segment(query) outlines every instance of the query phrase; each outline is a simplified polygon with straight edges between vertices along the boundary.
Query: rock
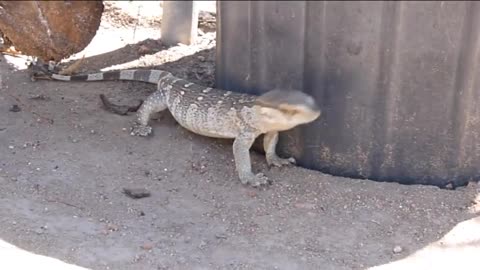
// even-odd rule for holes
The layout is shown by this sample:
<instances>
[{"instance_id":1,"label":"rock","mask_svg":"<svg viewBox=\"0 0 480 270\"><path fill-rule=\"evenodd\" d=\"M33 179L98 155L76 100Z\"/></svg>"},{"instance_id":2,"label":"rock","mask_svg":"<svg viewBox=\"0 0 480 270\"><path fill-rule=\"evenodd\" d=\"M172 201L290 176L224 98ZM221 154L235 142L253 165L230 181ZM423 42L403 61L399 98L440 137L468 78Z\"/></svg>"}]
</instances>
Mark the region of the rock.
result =
<instances>
[{"instance_id":1,"label":"rock","mask_svg":"<svg viewBox=\"0 0 480 270\"><path fill-rule=\"evenodd\" d=\"M397 254L402 252L403 250L404 249L400 246L395 246L393 249L393 253Z\"/></svg>"},{"instance_id":2,"label":"rock","mask_svg":"<svg viewBox=\"0 0 480 270\"><path fill-rule=\"evenodd\" d=\"M104 7L102 1L0 1L0 27L4 36L9 39L16 49L27 55L39 57L45 61L52 60L58 62L63 59L82 50L88 45L95 35L100 23Z\"/></svg>"},{"instance_id":3,"label":"rock","mask_svg":"<svg viewBox=\"0 0 480 270\"><path fill-rule=\"evenodd\" d=\"M119 227L117 225L113 224L108 224L107 226L107 230L112 232L120 230L119 229Z\"/></svg>"},{"instance_id":4,"label":"rock","mask_svg":"<svg viewBox=\"0 0 480 270\"><path fill-rule=\"evenodd\" d=\"M40 95L36 95L29 98L32 100L48 101L51 100L49 99L51 98L45 95L41 94Z\"/></svg>"},{"instance_id":5,"label":"rock","mask_svg":"<svg viewBox=\"0 0 480 270\"><path fill-rule=\"evenodd\" d=\"M124 188L123 191L124 194L131 198L136 199L147 197L148 197L152 194L149 191L144 188Z\"/></svg>"},{"instance_id":6,"label":"rock","mask_svg":"<svg viewBox=\"0 0 480 270\"><path fill-rule=\"evenodd\" d=\"M229 237L225 234L223 233L219 233L214 236L218 239L226 239Z\"/></svg>"},{"instance_id":7,"label":"rock","mask_svg":"<svg viewBox=\"0 0 480 270\"><path fill-rule=\"evenodd\" d=\"M144 250L149 250L153 249L154 245L151 243L146 243L144 244L140 247Z\"/></svg>"},{"instance_id":8,"label":"rock","mask_svg":"<svg viewBox=\"0 0 480 270\"><path fill-rule=\"evenodd\" d=\"M20 112L21 110L21 108L16 104L14 104L9 110L9 111L14 112Z\"/></svg>"},{"instance_id":9,"label":"rock","mask_svg":"<svg viewBox=\"0 0 480 270\"><path fill-rule=\"evenodd\" d=\"M141 55L150 54L152 51L153 50L148 47L144 45L141 45L138 49L138 53Z\"/></svg>"},{"instance_id":10,"label":"rock","mask_svg":"<svg viewBox=\"0 0 480 270\"><path fill-rule=\"evenodd\" d=\"M445 189L449 190L453 190L454 188L452 183L451 182L449 183L446 185L445 184Z\"/></svg>"},{"instance_id":11,"label":"rock","mask_svg":"<svg viewBox=\"0 0 480 270\"><path fill-rule=\"evenodd\" d=\"M295 208L304 209L312 210L316 208L316 205L311 203L296 203L294 204Z\"/></svg>"}]
</instances>

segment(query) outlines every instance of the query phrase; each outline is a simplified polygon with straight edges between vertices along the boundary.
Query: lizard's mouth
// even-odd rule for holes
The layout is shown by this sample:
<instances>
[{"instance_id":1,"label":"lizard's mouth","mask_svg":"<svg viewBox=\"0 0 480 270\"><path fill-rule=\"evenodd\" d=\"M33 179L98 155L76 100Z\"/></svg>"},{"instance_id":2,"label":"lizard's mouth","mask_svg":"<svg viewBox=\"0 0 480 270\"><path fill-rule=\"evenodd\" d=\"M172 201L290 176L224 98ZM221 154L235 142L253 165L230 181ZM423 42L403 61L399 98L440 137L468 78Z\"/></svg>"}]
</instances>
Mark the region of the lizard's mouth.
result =
<instances>
[{"instance_id":1,"label":"lizard's mouth","mask_svg":"<svg viewBox=\"0 0 480 270\"><path fill-rule=\"evenodd\" d=\"M267 126L270 130L283 131L288 130L295 127L299 125L306 124L315 121L321 114L321 110L315 111L309 109L301 110L303 109L287 110L273 109L269 109L269 112L264 114L265 118L263 120L263 126ZM266 110L266 108L263 109Z\"/></svg>"},{"instance_id":2,"label":"lizard's mouth","mask_svg":"<svg viewBox=\"0 0 480 270\"><path fill-rule=\"evenodd\" d=\"M300 105L302 106L287 106L284 108L280 107L280 108L286 116L289 116L291 122L296 122L296 125L301 124L303 124L311 122L317 119L321 115L321 111L319 107L317 106L311 108L309 107L304 106Z\"/></svg>"}]
</instances>

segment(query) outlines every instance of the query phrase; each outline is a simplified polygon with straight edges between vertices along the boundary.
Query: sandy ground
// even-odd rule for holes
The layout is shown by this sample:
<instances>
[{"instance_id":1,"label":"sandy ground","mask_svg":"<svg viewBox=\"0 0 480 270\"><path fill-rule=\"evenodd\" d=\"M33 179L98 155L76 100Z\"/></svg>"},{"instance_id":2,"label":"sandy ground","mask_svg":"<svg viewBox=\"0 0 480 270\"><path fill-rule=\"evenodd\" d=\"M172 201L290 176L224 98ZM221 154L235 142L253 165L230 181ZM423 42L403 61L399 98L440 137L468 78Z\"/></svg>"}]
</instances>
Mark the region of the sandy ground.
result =
<instances>
[{"instance_id":1,"label":"sandy ground","mask_svg":"<svg viewBox=\"0 0 480 270\"><path fill-rule=\"evenodd\" d=\"M154 134L151 138L131 137L127 131L135 115L121 116L102 109L98 94L104 94L117 103L133 104L153 91L155 86L133 82L70 83L41 81L31 82L22 66L24 60L11 57L2 57L0 63L0 255L0 269L219 269L366 269L377 266L381 269L452 269L478 269L474 263L480 253L479 187L473 184L457 190L447 190L426 186L412 186L336 177L296 167L268 170L263 156L252 151L254 171L263 171L276 182L270 187L259 189L242 186L236 177L230 141L205 138L189 132L178 126L168 112L160 114L153 122ZM197 43L191 46L164 46L161 42L158 15L161 10L159 3L117 2L108 6L96 37L86 49L71 59L87 55L81 72L134 67L153 67L168 70L176 75L207 86L214 85L215 35L205 25ZM141 188L150 191L149 197L134 200L124 194L123 188ZM27 261L36 267L26 267Z\"/></svg>"}]
</instances>

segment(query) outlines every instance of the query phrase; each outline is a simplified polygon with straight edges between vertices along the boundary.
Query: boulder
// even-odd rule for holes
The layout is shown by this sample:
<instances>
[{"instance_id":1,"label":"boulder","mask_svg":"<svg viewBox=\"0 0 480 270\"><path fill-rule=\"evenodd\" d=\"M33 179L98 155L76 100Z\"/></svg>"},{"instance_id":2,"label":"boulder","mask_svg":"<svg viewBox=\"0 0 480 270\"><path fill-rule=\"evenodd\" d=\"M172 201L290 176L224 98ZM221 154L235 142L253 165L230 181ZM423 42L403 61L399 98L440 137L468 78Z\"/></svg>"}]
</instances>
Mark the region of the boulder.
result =
<instances>
[{"instance_id":1,"label":"boulder","mask_svg":"<svg viewBox=\"0 0 480 270\"><path fill-rule=\"evenodd\" d=\"M95 35L101 21L101 18L104 7L102 1L0 1L0 30L6 38L11 41L16 50L20 51L24 54L37 57L45 61L51 60L58 62L61 60L81 51L88 45Z\"/></svg>"}]
</instances>

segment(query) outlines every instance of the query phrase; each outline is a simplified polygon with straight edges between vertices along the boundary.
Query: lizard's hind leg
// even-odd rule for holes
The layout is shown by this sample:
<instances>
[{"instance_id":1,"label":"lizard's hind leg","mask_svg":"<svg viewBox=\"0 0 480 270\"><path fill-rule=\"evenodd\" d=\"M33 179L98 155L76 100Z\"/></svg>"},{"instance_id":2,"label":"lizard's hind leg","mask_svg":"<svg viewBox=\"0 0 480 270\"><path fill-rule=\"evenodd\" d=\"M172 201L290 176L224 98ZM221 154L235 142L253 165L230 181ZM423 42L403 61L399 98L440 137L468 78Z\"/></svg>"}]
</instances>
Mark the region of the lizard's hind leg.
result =
<instances>
[{"instance_id":1,"label":"lizard's hind leg","mask_svg":"<svg viewBox=\"0 0 480 270\"><path fill-rule=\"evenodd\" d=\"M152 132L152 127L148 125L151 115L167 109L167 106L165 97L161 91L157 91L147 97L147 98L137 112L137 118L134 124L131 129L131 135L136 136L149 136Z\"/></svg>"}]
</instances>

